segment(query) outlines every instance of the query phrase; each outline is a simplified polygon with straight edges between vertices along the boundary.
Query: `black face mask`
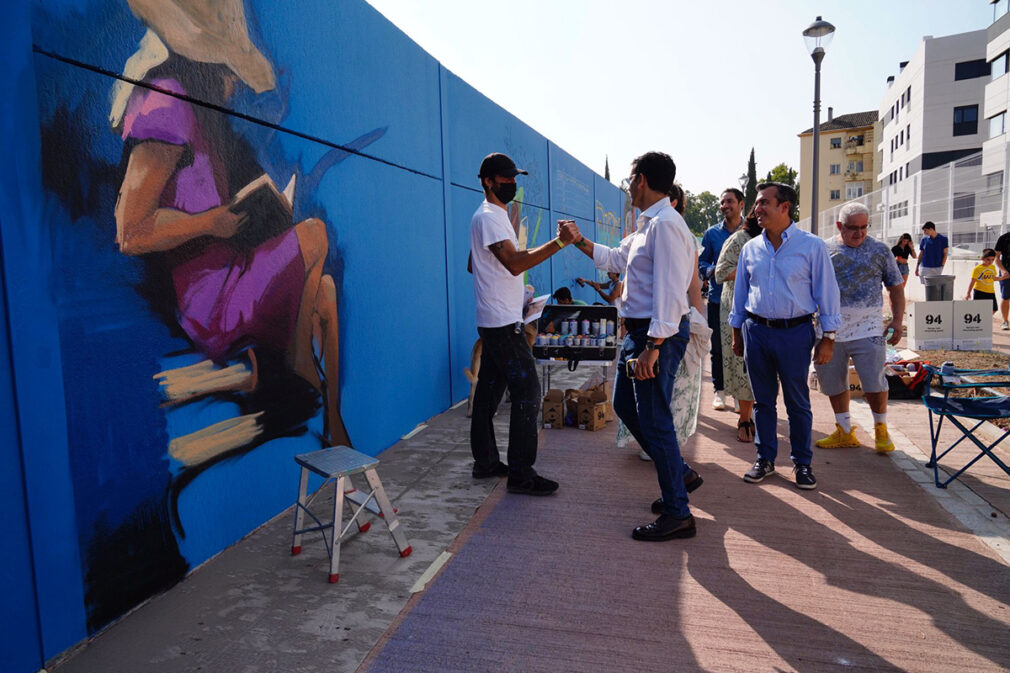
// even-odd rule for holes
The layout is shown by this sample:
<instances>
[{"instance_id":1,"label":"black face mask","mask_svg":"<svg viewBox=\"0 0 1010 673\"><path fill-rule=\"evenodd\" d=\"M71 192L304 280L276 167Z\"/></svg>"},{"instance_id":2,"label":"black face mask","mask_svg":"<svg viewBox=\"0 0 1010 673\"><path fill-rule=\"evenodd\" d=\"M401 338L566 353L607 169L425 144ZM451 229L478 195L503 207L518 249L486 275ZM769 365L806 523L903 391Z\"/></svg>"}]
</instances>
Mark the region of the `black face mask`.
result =
<instances>
[{"instance_id":1,"label":"black face mask","mask_svg":"<svg viewBox=\"0 0 1010 673\"><path fill-rule=\"evenodd\" d=\"M497 183L492 189L494 194L503 204L507 204L515 198L517 191L517 185L514 183Z\"/></svg>"}]
</instances>

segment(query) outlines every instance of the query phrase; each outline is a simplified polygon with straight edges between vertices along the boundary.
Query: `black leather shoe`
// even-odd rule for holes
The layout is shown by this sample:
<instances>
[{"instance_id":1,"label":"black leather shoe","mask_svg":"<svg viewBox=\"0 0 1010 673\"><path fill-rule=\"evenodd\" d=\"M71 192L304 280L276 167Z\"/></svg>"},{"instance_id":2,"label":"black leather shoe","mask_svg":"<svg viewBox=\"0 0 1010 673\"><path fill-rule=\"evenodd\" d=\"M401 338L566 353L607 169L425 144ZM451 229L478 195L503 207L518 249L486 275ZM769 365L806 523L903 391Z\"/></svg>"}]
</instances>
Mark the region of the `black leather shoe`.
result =
<instances>
[{"instance_id":1,"label":"black leather shoe","mask_svg":"<svg viewBox=\"0 0 1010 673\"><path fill-rule=\"evenodd\" d=\"M632 535L633 539L643 541L660 541L689 538L696 535L696 527L694 518L690 515L683 519L667 514L662 514L652 523L634 528Z\"/></svg>"},{"instance_id":2,"label":"black leather shoe","mask_svg":"<svg viewBox=\"0 0 1010 673\"><path fill-rule=\"evenodd\" d=\"M691 493L703 484L703 479L697 471L689 468L685 473L684 480L686 491ZM662 497L651 503L651 511L656 514L663 514L665 511L663 498Z\"/></svg>"},{"instance_id":3,"label":"black leather shoe","mask_svg":"<svg viewBox=\"0 0 1010 673\"><path fill-rule=\"evenodd\" d=\"M774 464L771 461L759 458L748 472L743 476L743 480L750 483L757 483L761 481L767 476L775 472Z\"/></svg>"},{"instance_id":4,"label":"black leather shoe","mask_svg":"<svg viewBox=\"0 0 1010 673\"><path fill-rule=\"evenodd\" d=\"M538 475L534 476L522 481L516 481L511 478L507 481L507 492L515 494L521 494L539 496L544 496L553 494L558 488L559 484L552 480L544 478Z\"/></svg>"},{"instance_id":5,"label":"black leather shoe","mask_svg":"<svg viewBox=\"0 0 1010 673\"><path fill-rule=\"evenodd\" d=\"M494 477L503 477L508 476L508 466L499 460L493 467L487 469L479 468L475 465L472 470L472 477L476 479L484 479Z\"/></svg>"}]
</instances>

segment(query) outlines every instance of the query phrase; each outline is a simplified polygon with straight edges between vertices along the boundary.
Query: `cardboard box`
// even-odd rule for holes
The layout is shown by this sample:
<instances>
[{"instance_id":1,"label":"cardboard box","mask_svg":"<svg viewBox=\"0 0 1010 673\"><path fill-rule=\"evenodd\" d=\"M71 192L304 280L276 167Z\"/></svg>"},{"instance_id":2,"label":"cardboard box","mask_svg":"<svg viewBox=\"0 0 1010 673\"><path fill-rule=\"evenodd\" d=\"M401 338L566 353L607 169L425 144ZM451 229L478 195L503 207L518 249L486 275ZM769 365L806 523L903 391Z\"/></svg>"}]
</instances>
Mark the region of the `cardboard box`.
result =
<instances>
[{"instance_id":1,"label":"cardboard box","mask_svg":"<svg viewBox=\"0 0 1010 673\"><path fill-rule=\"evenodd\" d=\"M606 421L610 422L615 420L615 415L612 403L613 395L611 382L607 380L594 386L586 388L583 392L590 392L598 391L603 394L605 400L606 410Z\"/></svg>"},{"instance_id":2,"label":"cardboard box","mask_svg":"<svg viewBox=\"0 0 1010 673\"><path fill-rule=\"evenodd\" d=\"M907 328L907 339L908 347L914 350L924 350L947 349L951 348L953 338L954 302L948 301L911 302L906 316Z\"/></svg>"},{"instance_id":3,"label":"cardboard box","mask_svg":"<svg viewBox=\"0 0 1010 673\"><path fill-rule=\"evenodd\" d=\"M565 413L564 396L564 392L559 389L550 389L543 399L542 404L543 427L557 429L564 427L564 417Z\"/></svg>"},{"instance_id":4,"label":"cardboard box","mask_svg":"<svg viewBox=\"0 0 1010 673\"><path fill-rule=\"evenodd\" d=\"M952 339L952 347L956 350L992 350L992 305L991 301L958 300L953 302L952 325L953 330Z\"/></svg>"},{"instance_id":5,"label":"cardboard box","mask_svg":"<svg viewBox=\"0 0 1010 673\"><path fill-rule=\"evenodd\" d=\"M580 429L595 431L604 428L607 422L607 409L608 401L606 396L605 387L598 386L588 391L579 391L577 403L577 424Z\"/></svg>"}]
</instances>

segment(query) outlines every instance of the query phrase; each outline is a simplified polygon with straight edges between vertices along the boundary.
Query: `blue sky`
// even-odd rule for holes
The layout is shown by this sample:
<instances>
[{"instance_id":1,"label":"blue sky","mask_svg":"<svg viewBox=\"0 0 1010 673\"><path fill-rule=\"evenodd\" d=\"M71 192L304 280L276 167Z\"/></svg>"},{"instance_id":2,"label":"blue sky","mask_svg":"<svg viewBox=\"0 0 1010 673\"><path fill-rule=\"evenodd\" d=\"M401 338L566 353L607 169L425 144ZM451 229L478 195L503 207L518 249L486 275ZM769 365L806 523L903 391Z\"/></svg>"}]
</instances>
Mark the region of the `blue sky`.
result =
<instances>
[{"instance_id":1,"label":"blue sky","mask_svg":"<svg viewBox=\"0 0 1010 673\"><path fill-rule=\"evenodd\" d=\"M799 169L799 133L813 125L813 66L800 33L818 14L838 28L822 66L822 122L830 105L837 114L877 109L885 91L887 76L897 73L898 63L911 58L924 35L939 36L988 28L993 13L987 0L849 1L639 0L516 0L498 3L475 3L471 0L367 0L373 6L460 77L601 174L608 154L614 183L626 174L632 157L654 148L671 153L678 166L678 179L690 192L715 191L736 185L754 146L759 177L780 161Z\"/></svg>"}]
</instances>

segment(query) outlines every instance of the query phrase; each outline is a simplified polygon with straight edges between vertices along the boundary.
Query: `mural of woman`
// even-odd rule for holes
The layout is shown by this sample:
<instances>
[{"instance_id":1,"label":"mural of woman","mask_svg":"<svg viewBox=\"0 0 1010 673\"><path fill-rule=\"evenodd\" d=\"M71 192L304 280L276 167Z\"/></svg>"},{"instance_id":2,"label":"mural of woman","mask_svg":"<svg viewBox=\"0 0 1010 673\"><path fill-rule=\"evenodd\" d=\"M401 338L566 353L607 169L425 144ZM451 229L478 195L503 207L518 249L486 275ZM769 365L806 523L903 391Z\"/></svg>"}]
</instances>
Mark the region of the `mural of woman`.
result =
<instances>
[{"instance_id":1,"label":"mural of woman","mask_svg":"<svg viewBox=\"0 0 1010 673\"><path fill-rule=\"evenodd\" d=\"M256 387L258 352L281 353L286 367L317 390L325 403L324 439L328 445L350 444L340 413L339 390L337 293L333 278L323 270L330 242L322 220L290 221L276 233L253 240L249 234L258 213L236 207L236 194L263 172L248 146L229 126L228 115L211 106L223 106L241 82L258 94L275 88L274 68L249 38L242 0L127 0L131 10L149 28L136 52L127 62L113 95L110 122L126 143L125 173L115 210L117 244L122 254L142 256L167 271L169 292L162 298L197 352L220 366L245 352L251 363L251 372L242 385ZM236 446L236 442L192 447L179 459L205 462Z\"/></svg>"}]
</instances>

